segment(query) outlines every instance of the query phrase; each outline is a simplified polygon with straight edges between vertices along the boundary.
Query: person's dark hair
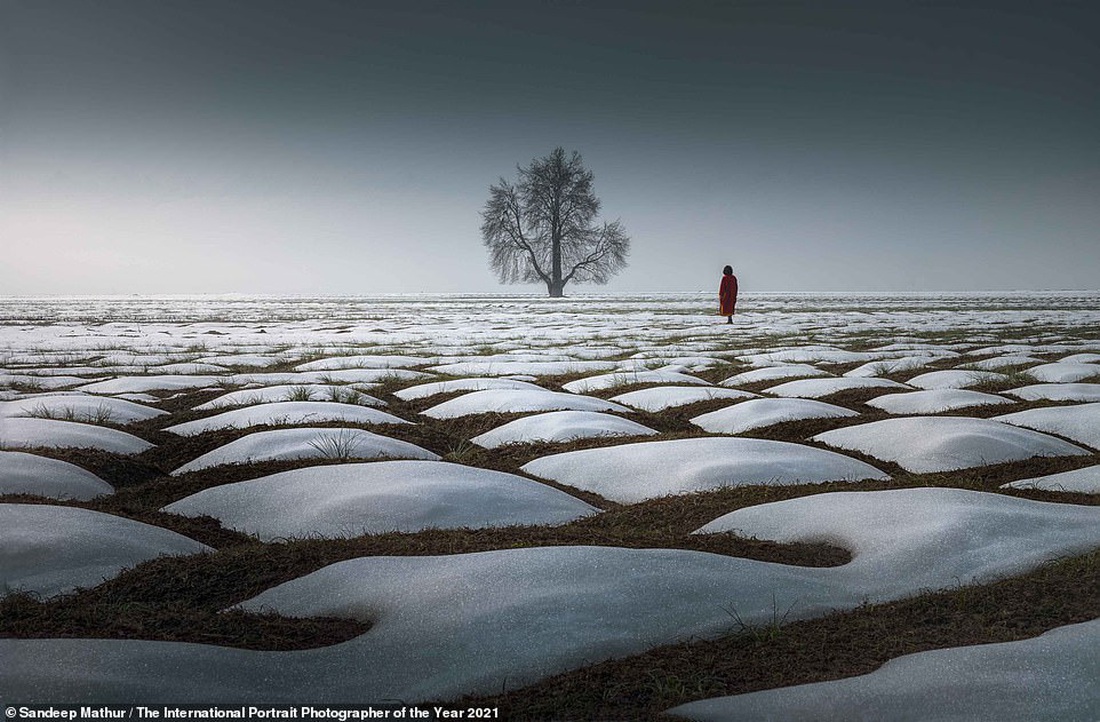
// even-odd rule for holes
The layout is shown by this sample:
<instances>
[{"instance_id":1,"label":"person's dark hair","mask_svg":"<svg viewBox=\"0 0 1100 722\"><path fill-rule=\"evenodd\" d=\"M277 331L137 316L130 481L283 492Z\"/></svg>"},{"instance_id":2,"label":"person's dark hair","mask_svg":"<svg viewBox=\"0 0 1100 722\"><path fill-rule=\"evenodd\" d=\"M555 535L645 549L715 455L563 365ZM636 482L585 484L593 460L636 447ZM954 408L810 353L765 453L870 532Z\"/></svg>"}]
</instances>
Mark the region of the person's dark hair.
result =
<instances>
[{"instance_id":1,"label":"person's dark hair","mask_svg":"<svg viewBox=\"0 0 1100 722\"><path fill-rule=\"evenodd\" d=\"M723 270L723 275L731 275L733 274L733 270L731 266L730 265L726 265Z\"/></svg>"}]
</instances>

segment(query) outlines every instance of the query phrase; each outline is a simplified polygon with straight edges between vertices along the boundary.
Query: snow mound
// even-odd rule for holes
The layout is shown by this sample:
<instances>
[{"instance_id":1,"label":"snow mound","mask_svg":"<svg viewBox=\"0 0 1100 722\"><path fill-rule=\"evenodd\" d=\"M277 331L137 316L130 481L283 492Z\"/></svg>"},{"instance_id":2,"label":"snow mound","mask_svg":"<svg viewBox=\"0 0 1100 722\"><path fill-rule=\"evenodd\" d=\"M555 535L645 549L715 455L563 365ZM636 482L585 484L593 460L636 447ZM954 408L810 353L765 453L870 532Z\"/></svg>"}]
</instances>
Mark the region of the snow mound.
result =
<instances>
[{"instance_id":1,"label":"snow mound","mask_svg":"<svg viewBox=\"0 0 1100 722\"><path fill-rule=\"evenodd\" d=\"M237 606L250 611L273 611L292 616L337 616L374 622L370 632L337 646L294 652L268 652L179 643L74 639L42 640L0 639L0 657L34 660L34 664L0 666L0 688L6 697L28 702L133 702L148 697L167 702L346 703L399 699L409 703L520 688L550 675L688 638L718 634L731 627L727 606L733 602L751 623L764 623L777 587L802 597L819 598L823 589L814 571L691 551L560 546L439 556L358 558L338 563L278 586Z\"/></svg>"},{"instance_id":2,"label":"snow mound","mask_svg":"<svg viewBox=\"0 0 1100 722\"><path fill-rule=\"evenodd\" d=\"M963 389L932 389L913 392L883 395L867 401L867 405L893 414L904 415L918 415L935 414L965 408L979 406L1012 404L1011 400L995 395Z\"/></svg>"},{"instance_id":3,"label":"snow mound","mask_svg":"<svg viewBox=\"0 0 1100 722\"><path fill-rule=\"evenodd\" d=\"M1035 638L1013 642L941 649L894 658L870 674L836 680L692 702L669 710L668 714L702 722L726 720L905 720L930 719L979 722L986 720L1023 720L1059 722L1096 720L1099 707L1096 679L1100 679L1100 619L1054 629Z\"/></svg>"},{"instance_id":4,"label":"snow mound","mask_svg":"<svg viewBox=\"0 0 1100 722\"><path fill-rule=\"evenodd\" d=\"M395 699L416 702L513 689L557 673L679 641L732 631L731 607L750 625L770 624L777 607L796 620L858 607L867 599L900 599L986 575L1007 576L1100 544L1100 508L1044 503L993 494L941 489L909 489L901 493L823 494L740 510L753 512L730 526L756 536L845 543L858 552L850 564L833 568L796 567L693 551L562 546L425 557L368 557L340 562L268 590L237 606L254 611L270 610L293 616L336 616L374 622L370 631L341 645L293 652L267 652L191 644L118 640L59 639L51 640L0 639L0 659L34 659L34 663L0 666L0 687L6 698L35 702L134 702L151 697L167 702L342 703ZM1013 667L1012 684L1031 694Z\"/></svg>"},{"instance_id":5,"label":"snow mound","mask_svg":"<svg viewBox=\"0 0 1100 722\"><path fill-rule=\"evenodd\" d=\"M126 455L138 454L154 447L154 445L131 434L118 430L85 423L52 419L0 417L0 448L91 448Z\"/></svg>"},{"instance_id":6,"label":"snow mound","mask_svg":"<svg viewBox=\"0 0 1100 722\"><path fill-rule=\"evenodd\" d=\"M895 597L903 587L932 589L943 586L943 580L954 577L959 584L981 583L1029 571L1050 558L1051 549L1061 549L1060 554L1084 553L1100 542L1100 528L1090 528L1100 520L1100 508L1027 500L1006 495L941 487L901 489L869 492L835 492L742 508L722 516L698 529L695 533L733 532L740 536L784 543L828 543L851 551L851 563L830 569L832 576L844 578L846 592L874 601Z\"/></svg>"},{"instance_id":7,"label":"snow mound","mask_svg":"<svg viewBox=\"0 0 1100 722\"><path fill-rule=\"evenodd\" d=\"M321 383L378 383L393 380L419 380L431 378L431 374L400 368L348 368L322 371L306 372L299 372L301 378L311 379Z\"/></svg>"},{"instance_id":8,"label":"snow mound","mask_svg":"<svg viewBox=\"0 0 1100 722\"><path fill-rule=\"evenodd\" d=\"M833 375L823 370L806 364L784 364L759 368L737 374L719 382L723 386L737 386L755 383L806 377L824 377Z\"/></svg>"},{"instance_id":9,"label":"snow mound","mask_svg":"<svg viewBox=\"0 0 1100 722\"><path fill-rule=\"evenodd\" d=\"M164 411L122 399L78 394L53 394L27 397L14 401L0 402L0 416L52 418L90 423L106 423L126 424L166 415Z\"/></svg>"},{"instance_id":10,"label":"snow mound","mask_svg":"<svg viewBox=\"0 0 1100 722\"><path fill-rule=\"evenodd\" d=\"M1070 456L1088 453L1083 449L1051 436L1013 427L991 420L956 417L911 417L885 420L833 430L814 436L813 440L836 448L860 452L881 460L896 462L905 470L915 473L927 473L949 471L1022 460L1040 456Z\"/></svg>"},{"instance_id":11,"label":"snow mound","mask_svg":"<svg viewBox=\"0 0 1100 722\"><path fill-rule=\"evenodd\" d=\"M514 420L473 438L471 442L485 448L495 448L512 443L549 442L563 442L585 438L655 435L657 431L632 421L601 412L566 410L535 415Z\"/></svg>"},{"instance_id":12,"label":"snow mound","mask_svg":"<svg viewBox=\"0 0 1100 722\"><path fill-rule=\"evenodd\" d=\"M188 362L179 362L141 367L130 367L126 369L126 373L146 373L151 372L160 374L183 375L217 374L230 372L229 368L217 364Z\"/></svg>"},{"instance_id":13,"label":"snow mound","mask_svg":"<svg viewBox=\"0 0 1100 722\"><path fill-rule=\"evenodd\" d=\"M406 699L451 698L463 693L516 688L552 674L691 637L716 635L731 625L723 606L736 598L738 609L753 610L772 604L773 583L815 597L820 595L802 570L690 551L601 547L544 547L431 557L369 557L340 562L274 588L237 606L249 610L271 609L292 616L330 615L375 620L377 626L354 642L359 657L387 662L362 666L353 688L359 693Z\"/></svg>"},{"instance_id":14,"label":"snow mound","mask_svg":"<svg viewBox=\"0 0 1100 722\"><path fill-rule=\"evenodd\" d=\"M438 460L438 455L413 444L359 429L307 428L273 430L253 433L217 448L174 470L171 476L221 465L280 460L309 459L365 459L380 458Z\"/></svg>"},{"instance_id":15,"label":"snow mound","mask_svg":"<svg viewBox=\"0 0 1100 722\"><path fill-rule=\"evenodd\" d=\"M151 349L144 353L134 350L109 352L96 359L95 364L107 367L136 366L146 367L159 366L171 363L176 360L176 356L162 353L153 353Z\"/></svg>"},{"instance_id":16,"label":"snow mound","mask_svg":"<svg viewBox=\"0 0 1100 722\"><path fill-rule=\"evenodd\" d=\"M186 391L219 386L225 382L225 377L209 375L169 375L137 376L129 376L83 384L77 389L89 393L109 395L131 393L143 393L153 391Z\"/></svg>"},{"instance_id":17,"label":"snow mound","mask_svg":"<svg viewBox=\"0 0 1100 722\"><path fill-rule=\"evenodd\" d=\"M15 386L32 386L37 389L50 390L60 390L88 383L88 379L74 376L45 376L21 374L9 374L0 372L0 387Z\"/></svg>"},{"instance_id":18,"label":"snow mound","mask_svg":"<svg viewBox=\"0 0 1100 722\"><path fill-rule=\"evenodd\" d=\"M291 385L287 384L234 391L223 395L195 407L196 411L214 410L236 406L248 406L267 403L298 400L303 401L332 401L367 406L379 407L387 405L381 400L345 386L329 384L313 384Z\"/></svg>"},{"instance_id":19,"label":"snow mound","mask_svg":"<svg viewBox=\"0 0 1100 722\"><path fill-rule=\"evenodd\" d=\"M652 498L736 486L759 485L781 485L890 478L870 465L839 454L789 442L736 438L698 438L632 443L610 447L569 452L538 458L524 465L522 470L535 476L600 494L605 498L622 503L633 503Z\"/></svg>"},{"instance_id":20,"label":"snow mound","mask_svg":"<svg viewBox=\"0 0 1100 722\"><path fill-rule=\"evenodd\" d=\"M630 412L627 407L600 399L563 392L555 392L541 389L495 389L472 392L436 405L422 412L426 416L439 419L451 418L484 413L516 413L560 410Z\"/></svg>"},{"instance_id":21,"label":"snow mound","mask_svg":"<svg viewBox=\"0 0 1100 722\"><path fill-rule=\"evenodd\" d=\"M112 396L109 398L117 398L141 404L152 404L157 403L161 400L157 397L147 393L125 393Z\"/></svg>"},{"instance_id":22,"label":"snow mound","mask_svg":"<svg viewBox=\"0 0 1100 722\"><path fill-rule=\"evenodd\" d=\"M256 371L245 373L234 374L223 379L224 385L240 387L244 390L267 387L280 386L296 387L301 386L316 386L321 385L353 388L357 390L369 390L379 385L378 381L344 380L335 378L335 372L286 372ZM377 370L343 370L358 374L366 374L373 375L381 372Z\"/></svg>"},{"instance_id":23,"label":"snow mound","mask_svg":"<svg viewBox=\"0 0 1100 722\"><path fill-rule=\"evenodd\" d=\"M1100 466L1091 466L1080 469L1044 476L1020 480L1005 484L1000 488L1032 489L1062 492L1073 492L1093 494L1100 494Z\"/></svg>"},{"instance_id":24,"label":"snow mound","mask_svg":"<svg viewBox=\"0 0 1100 722\"><path fill-rule=\"evenodd\" d=\"M531 361L499 360L467 361L433 366L428 369L435 373L456 376L514 376L521 375L537 377L606 371L615 369L619 364L613 361L581 360L553 361Z\"/></svg>"},{"instance_id":25,"label":"snow mound","mask_svg":"<svg viewBox=\"0 0 1100 722\"><path fill-rule=\"evenodd\" d=\"M690 422L711 433L726 434L737 434L752 430L790 421L819 418L838 418L858 416L857 412L838 406L822 402L802 399L753 399L692 418Z\"/></svg>"},{"instance_id":26,"label":"snow mound","mask_svg":"<svg viewBox=\"0 0 1100 722\"><path fill-rule=\"evenodd\" d=\"M260 425L284 425L318 423L335 421L368 424L403 424L410 423L393 415L376 409L336 402L291 401L262 404L226 412L213 416L168 427L164 430L180 435L191 436L218 429L231 428L247 428Z\"/></svg>"},{"instance_id":27,"label":"snow mound","mask_svg":"<svg viewBox=\"0 0 1100 722\"><path fill-rule=\"evenodd\" d=\"M113 487L94 474L71 463L27 453L11 451L0 451L0 494L28 494L61 499L87 500L101 495L113 493Z\"/></svg>"},{"instance_id":28,"label":"snow mound","mask_svg":"<svg viewBox=\"0 0 1100 722\"><path fill-rule=\"evenodd\" d=\"M997 383L1009 380L1006 375L990 371L959 369L936 371L919 375L908 380L910 386L928 390L935 389L960 389L985 383Z\"/></svg>"},{"instance_id":29,"label":"snow mound","mask_svg":"<svg viewBox=\"0 0 1100 722\"><path fill-rule=\"evenodd\" d=\"M967 356L1017 355L1026 355L1048 352L1031 344L1008 343L992 346L987 346L966 351Z\"/></svg>"},{"instance_id":30,"label":"snow mound","mask_svg":"<svg viewBox=\"0 0 1100 722\"><path fill-rule=\"evenodd\" d=\"M437 382L431 382L405 388L394 392L395 396L403 400L412 400L430 397L436 395L461 391L476 391L498 389L524 389L539 390L543 388L531 382L512 379L494 378L478 378L474 377Z\"/></svg>"},{"instance_id":31,"label":"snow mound","mask_svg":"<svg viewBox=\"0 0 1100 722\"><path fill-rule=\"evenodd\" d=\"M412 532L430 528L480 528L525 524L564 524L599 510L557 489L511 474L438 461L379 461L374 462L303 468L246 481L209 488L164 507L163 511L189 516L209 515L222 521L224 526L270 541L287 537L315 537L342 538L397 531Z\"/></svg>"},{"instance_id":32,"label":"snow mound","mask_svg":"<svg viewBox=\"0 0 1100 722\"><path fill-rule=\"evenodd\" d=\"M250 354L225 354L227 355L206 356L195 360L200 363L207 363L219 365L252 368L264 368L283 363L285 359L272 355Z\"/></svg>"},{"instance_id":33,"label":"snow mound","mask_svg":"<svg viewBox=\"0 0 1100 722\"><path fill-rule=\"evenodd\" d=\"M425 365L436 361L431 358L415 357L399 355L357 355L353 356L340 356L321 359L300 364L293 368L297 371L318 371L361 368L368 369L383 369L406 368Z\"/></svg>"},{"instance_id":34,"label":"snow mound","mask_svg":"<svg viewBox=\"0 0 1100 722\"><path fill-rule=\"evenodd\" d=\"M659 370L671 370L675 368L688 369L694 371L701 371L718 365L723 362L716 358L709 356L678 356L670 358L663 354L646 354L644 352L633 357L648 360L659 360L664 364Z\"/></svg>"},{"instance_id":35,"label":"snow mound","mask_svg":"<svg viewBox=\"0 0 1100 722\"><path fill-rule=\"evenodd\" d=\"M79 587L92 587L128 568L162 555L184 555L212 551L209 547L168 530L120 517L84 509L56 505L0 504L0 590L33 592L47 597L71 591Z\"/></svg>"},{"instance_id":36,"label":"snow mound","mask_svg":"<svg viewBox=\"0 0 1100 722\"><path fill-rule=\"evenodd\" d=\"M1095 449L1100 449L1100 402L1065 406L1033 409L994 417L994 421L1002 422L1064 437L1089 446Z\"/></svg>"},{"instance_id":37,"label":"snow mound","mask_svg":"<svg viewBox=\"0 0 1100 722\"><path fill-rule=\"evenodd\" d=\"M804 346L736 357L741 361L756 366L767 366L783 363L802 363L809 364L816 363L839 364L868 362L876 359L873 354L861 352L854 352L830 346Z\"/></svg>"},{"instance_id":38,"label":"snow mound","mask_svg":"<svg viewBox=\"0 0 1100 722\"><path fill-rule=\"evenodd\" d=\"M1100 364L1100 353L1087 352L1085 353L1079 353L1064 357L1058 361L1062 363L1083 363Z\"/></svg>"},{"instance_id":39,"label":"snow mound","mask_svg":"<svg viewBox=\"0 0 1100 722\"><path fill-rule=\"evenodd\" d=\"M1100 365L1091 363L1073 362L1057 362L1032 367L1027 370L1028 374L1038 381L1048 383L1072 383L1095 377L1100 377Z\"/></svg>"},{"instance_id":40,"label":"snow mound","mask_svg":"<svg viewBox=\"0 0 1100 722\"><path fill-rule=\"evenodd\" d=\"M936 344L912 342L896 342L876 347L870 350L877 356L884 358L905 358L918 357L930 359L947 358L956 358L962 355L958 352Z\"/></svg>"},{"instance_id":41,"label":"snow mound","mask_svg":"<svg viewBox=\"0 0 1100 722\"><path fill-rule=\"evenodd\" d=\"M1026 386L1004 392L1028 401L1040 400L1088 402L1100 402L1100 383L1046 383Z\"/></svg>"},{"instance_id":42,"label":"snow mound","mask_svg":"<svg viewBox=\"0 0 1100 722\"><path fill-rule=\"evenodd\" d=\"M431 374L405 369L385 369L354 368L323 371L293 372L256 372L236 374L224 377L223 382L230 385L249 386L335 384L350 384L360 388L369 388L390 380L417 381L432 378Z\"/></svg>"},{"instance_id":43,"label":"snow mound","mask_svg":"<svg viewBox=\"0 0 1100 722\"><path fill-rule=\"evenodd\" d=\"M889 374L915 370L926 366L935 359L930 356L906 356L901 358L882 359L866 363L845 373L844 376L855 378L864 378L884 376Z\"/></svg>"},{"instance_id":44,"label":"snow mound","mask_svg":"<svg viewBox=\"0 0 1100 722\"><path fill-rule=\"evenodd\" d=\"M626 405L643 411L654 412L704 401L711 401L716 399L737 400L758 398L757 394L730 388L667 386L661 386L631 391L611 398L610 401Z\"/></svg>"},{"instance_id":45,"label":"snow mound","mask_svg":"<svg viewBox=\"0 0 1100 722\"><path fill-rule=\"evenodd\" d=\"M844 391L870 389L902 389L909 390L909 386L891 380L867 377L844 377L840 378L828 378L806 379L787 382L767 389L763 392L777 396L801 398L820 398Z\"/></svg>"},{"instance_id":46,"label":"snow mound","mask_svg":"<svg viewBox=\"0 0 1100 722\"><path fill-rule=\"evenodd\" d=\"M672 384L711 385L707 381L687 374L673 371L649 370L639 370L637 371L624 371L579 379L563 384L561 388L573 393L583 393L629 385L640 384Z\"/></svg>"},{"instance_id":47,"label":"snow mound","mask_svg":"<svg viewBox=\"0 0 1100 722\"><path fill-rule=\"evenodd\" d=\"M1019 355L1008 355L1004 356L999 356L967 364L977 369L992 371L1004 368L1031 366L1038 364L1043 364L1042 360L1033 356Z\"/></svg>"}]
</instances>

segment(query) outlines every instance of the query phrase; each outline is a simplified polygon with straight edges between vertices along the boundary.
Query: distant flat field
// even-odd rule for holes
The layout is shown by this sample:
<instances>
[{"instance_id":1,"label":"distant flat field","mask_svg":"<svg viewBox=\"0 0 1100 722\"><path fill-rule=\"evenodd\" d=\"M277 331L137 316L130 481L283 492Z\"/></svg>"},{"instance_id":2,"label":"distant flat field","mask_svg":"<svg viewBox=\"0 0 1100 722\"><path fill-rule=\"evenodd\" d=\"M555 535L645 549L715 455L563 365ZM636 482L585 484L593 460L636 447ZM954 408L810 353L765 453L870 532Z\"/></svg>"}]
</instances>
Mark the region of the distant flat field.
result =
<instances>
[{"instance_id":1,"label":"distant flat field","mask_svg":"<svg viewBox=\"0 0 1100 722\"><path fill-rule=\"evenodd\" d=\"M581 295L554 300L536 295L372 295L341 297L204 296L0 297L0 347L11 351L52 339L51 351L103 346L113 339L123 348L160 347L183 342L202 343L210 347L276 348L284 344L400 344L412 349L437 351L469 342L563 343L584 339L646 346L683 340L687 334L700 348L732 342L725 329L708 328L717 317L716 293L701 292L615 295ZM1096 328L1100 319L1100 291L1033 292L927 293L745 293L739 298L736 342L762 337L809 335L836 340L859 338L889 340L890 334L940 334L983 329L991 340L1040 328ZM261 329L271 338L255 339L249 332Z\"/></svg>"}]
</instances>

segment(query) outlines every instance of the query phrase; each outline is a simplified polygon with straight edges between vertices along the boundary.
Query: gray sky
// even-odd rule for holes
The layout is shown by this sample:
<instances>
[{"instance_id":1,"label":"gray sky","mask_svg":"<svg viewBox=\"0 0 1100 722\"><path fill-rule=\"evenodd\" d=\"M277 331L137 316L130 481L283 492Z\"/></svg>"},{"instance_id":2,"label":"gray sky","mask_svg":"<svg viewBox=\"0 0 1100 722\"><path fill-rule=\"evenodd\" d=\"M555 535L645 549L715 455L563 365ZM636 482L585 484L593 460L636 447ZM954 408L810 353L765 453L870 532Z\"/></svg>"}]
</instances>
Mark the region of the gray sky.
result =
<instances>
[{"instance_id":1,"label":"gray sky","mask_svg":"<svg viewBox=\"0 0 1100 722\"><path fill-rule=\"evenodd\" d=\"M568 292L714 290L723 264L732 263L745 290L881 290L1094 289L1100 287L1100 10L1095 2L691 2L416 2L264 2L0 0L0 293L340 293L497 291L478 229L489 185L559 145L582 153L608 220L621 219L633 241L629 267L606 286L570 286Z\"/></svg>"}]
</instances>

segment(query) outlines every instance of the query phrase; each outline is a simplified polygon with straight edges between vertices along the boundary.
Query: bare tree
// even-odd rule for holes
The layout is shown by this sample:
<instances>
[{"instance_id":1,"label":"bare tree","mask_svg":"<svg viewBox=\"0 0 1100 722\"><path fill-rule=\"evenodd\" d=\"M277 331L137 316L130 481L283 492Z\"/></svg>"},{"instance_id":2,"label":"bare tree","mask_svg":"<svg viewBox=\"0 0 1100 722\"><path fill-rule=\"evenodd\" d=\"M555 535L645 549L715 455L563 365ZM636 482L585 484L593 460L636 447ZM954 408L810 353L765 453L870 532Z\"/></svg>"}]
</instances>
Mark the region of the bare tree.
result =
<instances>
[{"instance_id":1,"label":"bare tree","mask_svg":"<svg viewBox=\"0 0 1100 722\"><path fill-rule=\"evenodd\" d=\"M565 285L570 282L603 284L626 265L630 242L620 221L596 223L601 203L592 191L593 173L583 167L581 155L575 151L567 160L564 149L557 147L546 158L534 159L527 168L517 167L519 178L515 185L503 178L490 188L490 197L483 210L481 230L484 243L490 254L490 265L504 283L545 283L550 297L562 297Z\"/></svg>"}]
</instances>

